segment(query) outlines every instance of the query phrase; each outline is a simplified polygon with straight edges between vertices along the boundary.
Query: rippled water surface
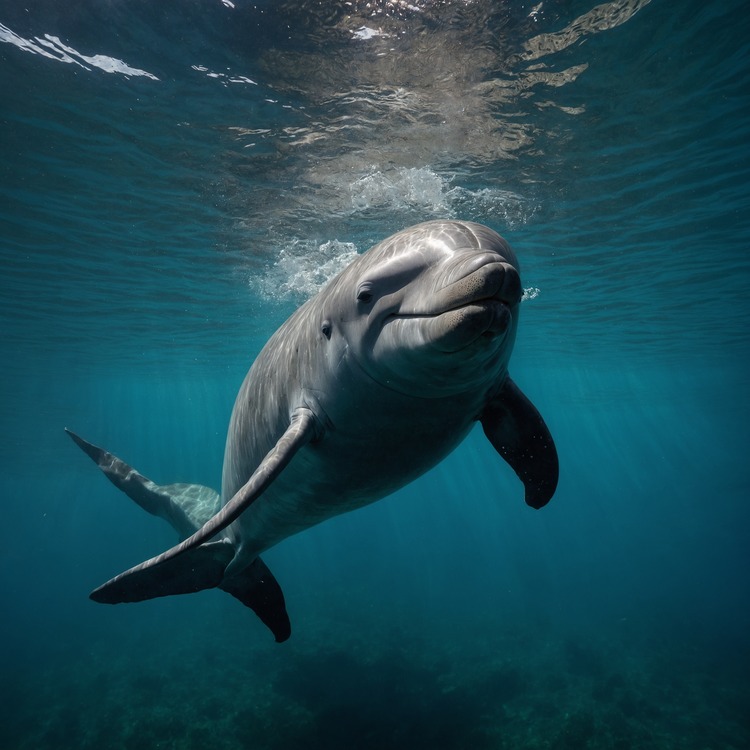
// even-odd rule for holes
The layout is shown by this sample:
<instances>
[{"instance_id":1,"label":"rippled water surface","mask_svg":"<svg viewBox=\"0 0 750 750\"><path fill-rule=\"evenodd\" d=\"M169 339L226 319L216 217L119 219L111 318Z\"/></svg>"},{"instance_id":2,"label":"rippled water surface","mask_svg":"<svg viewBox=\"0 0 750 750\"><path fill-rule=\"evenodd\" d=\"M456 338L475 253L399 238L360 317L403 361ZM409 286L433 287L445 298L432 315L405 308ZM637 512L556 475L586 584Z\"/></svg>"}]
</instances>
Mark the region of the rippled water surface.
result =
<instances>
[{"instance_id":1,"label":"rippled water surface","mask_svg":"<svg viewBox=\"0 0 750 750\"><path fill-rule=\"evenodd\" d=\"M0 484L4 506L0 582L5 614L0 630L0 746L11 748L734 748L750 746L748 500L750 161L750 18L743 3L646 0L547 2L245 2L241 0L0 2L0 384ZM520 256L525 295L511 373L543 413L557 440L562 469L558 495L538 514L523 507L519 484L478 432L432 473L387 500L285 541L267 559L285 589L295 633L278 647L249 611L216 592L114 608L93 605L86 594L109 576L173 544L172 533L117 494L63 435L65 425L110 448L157 481L193 481L218 486L228 416L239 382L265 340L288 315L358 253L404 226L440 216L480 221L503 233Z\"/></svg>"}]
</instances>

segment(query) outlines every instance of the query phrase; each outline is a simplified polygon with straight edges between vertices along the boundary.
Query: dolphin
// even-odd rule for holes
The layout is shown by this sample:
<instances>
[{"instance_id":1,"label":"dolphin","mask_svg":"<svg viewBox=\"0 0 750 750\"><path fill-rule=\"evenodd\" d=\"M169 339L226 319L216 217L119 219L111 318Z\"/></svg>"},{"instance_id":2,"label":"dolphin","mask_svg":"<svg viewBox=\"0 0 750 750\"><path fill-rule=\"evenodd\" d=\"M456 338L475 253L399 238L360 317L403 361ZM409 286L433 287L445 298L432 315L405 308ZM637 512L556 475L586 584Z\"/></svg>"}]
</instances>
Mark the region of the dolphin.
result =
<instances>
[{"instance_id":1,"label":"dolphin","mask_svg":"<svg viewBox=\"0 0 750 750\"><path fill-rule=\"evenodd\" d=\"M94 601L113 604L219 587L253 609L279 642L289 638L291 628L281 588L259 555L286 538L334 516L373 503L419 477L453 451L479 420L490 443L522 481L526 503L535 509L546 505L556 490L559 470L555 443L541 415L507 373L516 334L522 289L517 258L507 242L491 228L470 222L437 219L395 233L360 256L303 305L269 339L248 372L236 398L226 439L221 494L200 485L157 485L108 452L67 431L113 483L146 510L170 523L182 538L176 546L112 578L89 595Z\"/></svg>"}]
</instances>

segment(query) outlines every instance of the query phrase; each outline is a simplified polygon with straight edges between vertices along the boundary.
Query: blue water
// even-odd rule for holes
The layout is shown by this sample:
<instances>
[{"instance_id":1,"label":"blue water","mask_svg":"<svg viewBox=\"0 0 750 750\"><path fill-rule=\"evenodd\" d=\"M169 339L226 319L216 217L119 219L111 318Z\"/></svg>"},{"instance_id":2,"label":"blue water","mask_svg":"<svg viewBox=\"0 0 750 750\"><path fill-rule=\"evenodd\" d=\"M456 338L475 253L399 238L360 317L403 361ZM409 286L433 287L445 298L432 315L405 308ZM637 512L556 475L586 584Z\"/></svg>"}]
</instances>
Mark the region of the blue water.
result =
<instances>
[{"instance_id":1,"label":"blue water","mask_svg":"<svg viewBox=\"0 0 750 750\"><path fill-rule=\"evenodd\" d=\"M0 748L446 748L733 749L750 748L750 475L748 468L750 285L750 16L742 2L631 0L523 3L461 2L250 3L233 1L25 3L0 0L0 394L0 481L3 515L0 550ZM520 484L477 431L436 470L388 499L287 540L265 556L285 592L293 627L292 640L278 646L251 612L218 591L111 608L92 603L87 592L117 572L174 544L174 533L119 494L63 434L66 425L121 456L157 482L192 481L218 487L226 428L234 396L249 365L274 328L355 253L409 224L445 215L487 223L509 239L520 258L526 297L510 373L541 410L556 439L562 465L559 489L550 505L537 513L523 505Z\"/></svg>"}]
</instances>

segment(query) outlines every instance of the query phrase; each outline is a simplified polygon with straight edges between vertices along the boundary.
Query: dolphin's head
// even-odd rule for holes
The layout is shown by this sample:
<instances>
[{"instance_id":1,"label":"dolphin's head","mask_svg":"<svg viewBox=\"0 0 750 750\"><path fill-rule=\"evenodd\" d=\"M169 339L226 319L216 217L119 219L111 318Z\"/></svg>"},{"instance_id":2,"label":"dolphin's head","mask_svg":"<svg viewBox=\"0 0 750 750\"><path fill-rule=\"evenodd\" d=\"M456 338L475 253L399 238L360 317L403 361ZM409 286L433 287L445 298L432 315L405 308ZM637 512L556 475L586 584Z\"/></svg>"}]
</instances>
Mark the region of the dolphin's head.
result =
<instances>
[{"instance_id":1,"label":"dolphin's head","mask_svg":"<svg viewBox=\"0 0 750 750\"><path fill-rule=\"evenodd\" d=\"M324 322L329 334L344 338L347 353L371 378L394 390L416 396L439 397L490 386L506 371L515 337L522 290L515 254L499 235L482 225L456 221L431 221L397 233L365 253L334 281L339 316L331 316Z\"/></svg>"}]
</instances>

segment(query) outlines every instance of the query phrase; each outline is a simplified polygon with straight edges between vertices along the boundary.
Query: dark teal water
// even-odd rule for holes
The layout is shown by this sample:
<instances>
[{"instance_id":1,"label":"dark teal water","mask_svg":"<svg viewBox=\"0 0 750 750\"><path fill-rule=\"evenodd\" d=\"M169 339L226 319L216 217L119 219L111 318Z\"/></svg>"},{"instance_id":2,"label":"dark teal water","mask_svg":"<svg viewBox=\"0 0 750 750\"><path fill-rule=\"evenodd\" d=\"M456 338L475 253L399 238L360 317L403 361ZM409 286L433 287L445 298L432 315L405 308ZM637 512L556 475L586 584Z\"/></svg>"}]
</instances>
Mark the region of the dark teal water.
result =
<instances>
[{"instance_id":1,"label":"dark teal water","mask_svg":"<svg viewBox=\"0 0 750 750\"><path fill-rule=\"evenodd\" d=\"M0 549L0 748L51 748L451 748L730 749L750 748L750 510L749 444L750 218L750 17L743 3L652 0L416 3L76 2L0 2L0 482L3 513ZM557 440L562 472L558 493L548 507L536 513L523 505L519 483L477 432L439 468L391 498L287 540L265 558L285 590L294 630L291 641L278 646L252 613L218 591L113 608L91 603L87 593L113 574L174 544L172 531L134 506L103 479L62 432L65 425L110 449L159 482L191 481L218 486L226 426L236 391L253 357L280 322L355 252L407 225L443 215L485 222L506 236L519 254L527 296L510 371L543 413Z\"/></svg>"}]
</instances>

